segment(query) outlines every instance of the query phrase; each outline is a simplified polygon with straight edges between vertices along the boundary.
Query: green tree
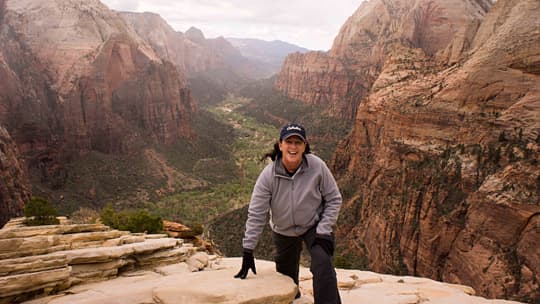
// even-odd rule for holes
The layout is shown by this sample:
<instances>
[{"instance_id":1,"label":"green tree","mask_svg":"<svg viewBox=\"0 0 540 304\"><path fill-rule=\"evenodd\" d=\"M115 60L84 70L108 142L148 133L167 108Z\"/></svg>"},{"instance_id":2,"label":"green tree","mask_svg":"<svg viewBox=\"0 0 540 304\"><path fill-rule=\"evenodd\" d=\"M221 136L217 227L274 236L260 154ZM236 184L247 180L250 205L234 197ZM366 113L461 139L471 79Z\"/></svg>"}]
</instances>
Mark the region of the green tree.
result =
<instances>
[{"instance_id":1,"label":"green tree","mask_svg":"<svg viewBox=\"0 0 540 304\"><path fill-rule=\"evenodd\" d=\"M100 216L102 223L115 229L124 230L135 232L157 233L163 231L163 223L161 217L150 214L144 210L128 210L116 211L110 203L101 210Z\"/></svg>"},{"instance_id":2,"label":"green tree","mask_svg":"<svg viewBox=\"0 0 540 304\"><path fill-rule=\"evenodd\" d=\"M24 223L30 226L47 225L52 225L59 224L59 220L56 218L57 214L57 211L46 199L38 197L32 197L26 204L24 210L26 219Z\"/></svg>"}]
</instances>

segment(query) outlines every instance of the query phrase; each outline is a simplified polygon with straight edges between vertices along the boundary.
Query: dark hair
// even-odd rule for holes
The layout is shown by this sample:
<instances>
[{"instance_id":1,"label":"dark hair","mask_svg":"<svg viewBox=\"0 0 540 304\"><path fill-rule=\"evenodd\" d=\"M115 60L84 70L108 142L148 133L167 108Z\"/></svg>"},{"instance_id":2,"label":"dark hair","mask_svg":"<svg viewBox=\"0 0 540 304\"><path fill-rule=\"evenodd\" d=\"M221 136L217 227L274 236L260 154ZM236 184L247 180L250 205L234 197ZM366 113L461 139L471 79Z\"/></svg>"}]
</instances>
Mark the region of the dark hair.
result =
<instances>
[{"instance_id":1,"label":"dark hair","mask_svg":"<svg viewBox=\"0 0 540 304\"><path fill-rule=\"evenodd\" d=\"M273 161L275 161L277 158L282 156L282 153L279 148L279 142L275 142L273 148L273 150L263 155L263 157L259 160L263 161L267 158L269 158ZM306 143L306 147L305 150L303 154L310 154L311 152L310 146L309 143Z\"/></svg>"}]
</instances>

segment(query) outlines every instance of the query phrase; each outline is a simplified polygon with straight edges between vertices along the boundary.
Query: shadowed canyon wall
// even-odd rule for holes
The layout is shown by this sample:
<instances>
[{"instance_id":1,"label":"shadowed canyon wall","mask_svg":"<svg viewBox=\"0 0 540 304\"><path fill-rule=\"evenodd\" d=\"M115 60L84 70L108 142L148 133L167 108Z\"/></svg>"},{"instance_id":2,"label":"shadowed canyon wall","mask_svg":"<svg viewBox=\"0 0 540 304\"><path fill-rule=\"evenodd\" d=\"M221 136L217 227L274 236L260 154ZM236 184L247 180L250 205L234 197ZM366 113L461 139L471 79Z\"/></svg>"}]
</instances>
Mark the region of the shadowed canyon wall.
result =
<instances>
[{"instance_id":1,"label":"shadowed canyon wall","mask_svg":"<svg viewBox=\"0 0 540 304\"><path fill-rule=\"evenodd\" d=\"M333 160L333 167L346 198L337 228L340 254L359 266L368 267L376 271L416 275L473 286L479 294L489 297L509 298L531 302L539 298L540 262L538 255L540 240L540 88L539 68L540 64L540 6L537 0L498 0L492 7L490 2L450 1L370 1L363 4L342 28L329 52L289 56L275 86L290 96L311 104L322 104L337 116L355 118L352 132L338 147Z\"/></svg>"},{"instance_id":2,"label":"shadowed canyon wall","mask_svg":"<svg viewBox=\"0 0 540 304\"><path fill-rule=\"evenodd\" d=\"M15 143L11 138L6 129L0 126L0 214L0 228L11 218L22 215L25 202L29 199L30 187L25 169Z\"/></svg>"},{"instance_id":3,"label":"shadowed canyon wall","mask_svg":"<svg viewBox=\"0 0 540 304\"><path fill-rule=\"evenodd\" d=\"M196 109L184 76L169 62L162 60L143 39L136 34L118 14L110 10L97 0L89 1L68 0L64 1L4 1L0 2L0 73L2 77L0 88L0 122L8 129L30 167L40 168L42 182L49 180L53 187L61 185L67 174L62 166L68 161L91 150L106 153L123 153L136 150L146 143L170 144L179 138L190 138L194 136L190 118Z\"/></svg>"}]
</instances>

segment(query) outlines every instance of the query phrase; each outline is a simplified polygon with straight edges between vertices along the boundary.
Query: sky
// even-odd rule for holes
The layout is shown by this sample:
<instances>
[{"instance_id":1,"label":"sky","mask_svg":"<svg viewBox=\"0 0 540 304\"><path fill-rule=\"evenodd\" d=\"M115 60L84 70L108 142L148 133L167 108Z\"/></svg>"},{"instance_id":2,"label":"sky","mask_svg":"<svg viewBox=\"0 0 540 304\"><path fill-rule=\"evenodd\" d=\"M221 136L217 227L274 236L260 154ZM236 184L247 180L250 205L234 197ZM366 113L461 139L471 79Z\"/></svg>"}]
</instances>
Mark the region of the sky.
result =
<instances>
[{"instance_id":1,"label":"sky","mask_svg":"<svg viewBox=\"0 0 540 304\"><path fill-rule=\"evenodd\" d=\"M198 0L100 0L110 8L119 11L142 12L151 12L159 14L177 31L185 32L192 26L202 30L206 38L214 38L220 36L238 38L255 38L268 41L279 40L294 44L312 50L329 50L336 35L349 16L353 14L364 0Z\"/></svg>"}]
</instances>

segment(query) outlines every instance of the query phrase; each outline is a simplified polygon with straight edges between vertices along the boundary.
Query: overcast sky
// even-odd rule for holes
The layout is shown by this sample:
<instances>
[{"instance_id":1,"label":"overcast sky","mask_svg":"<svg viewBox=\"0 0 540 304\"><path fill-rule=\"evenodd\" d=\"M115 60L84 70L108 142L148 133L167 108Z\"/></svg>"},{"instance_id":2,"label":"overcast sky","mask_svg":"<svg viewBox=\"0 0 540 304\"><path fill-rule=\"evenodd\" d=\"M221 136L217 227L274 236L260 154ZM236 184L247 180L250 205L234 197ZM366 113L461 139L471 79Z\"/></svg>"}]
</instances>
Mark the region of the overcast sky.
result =
<instances>
[{"instance_id":1,"label":"overcast sky","mask_svg":"<svg viewBox=\"0 0 540 304\"><path fill-rule=\"evenodd\" d=\"M280 40L313 50L327 50L331 48L333 40L348 17L352 15L360 5L363 0L100 0L112 9L121 11L150 12L158 13L177 31L185 32L192 26L201 29L207 38L214 38L219 36L241 38L256 38L269 41Z\"/></svg>"}]
</instances>

